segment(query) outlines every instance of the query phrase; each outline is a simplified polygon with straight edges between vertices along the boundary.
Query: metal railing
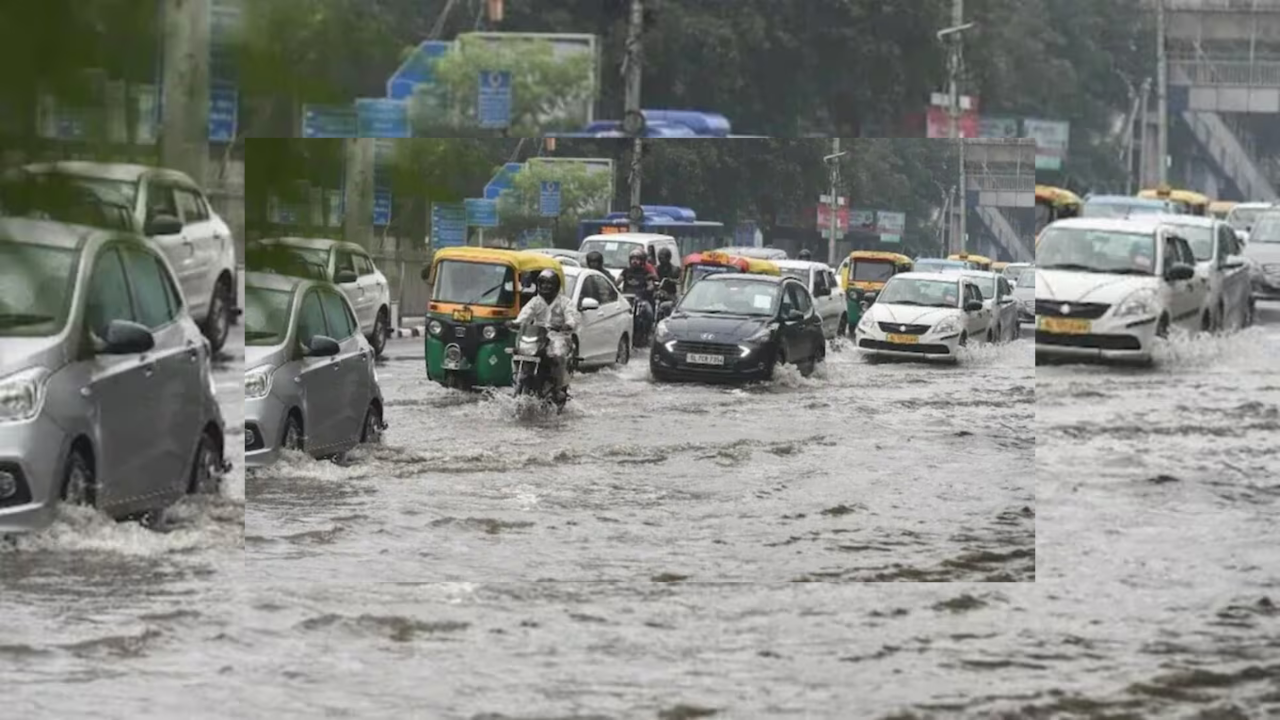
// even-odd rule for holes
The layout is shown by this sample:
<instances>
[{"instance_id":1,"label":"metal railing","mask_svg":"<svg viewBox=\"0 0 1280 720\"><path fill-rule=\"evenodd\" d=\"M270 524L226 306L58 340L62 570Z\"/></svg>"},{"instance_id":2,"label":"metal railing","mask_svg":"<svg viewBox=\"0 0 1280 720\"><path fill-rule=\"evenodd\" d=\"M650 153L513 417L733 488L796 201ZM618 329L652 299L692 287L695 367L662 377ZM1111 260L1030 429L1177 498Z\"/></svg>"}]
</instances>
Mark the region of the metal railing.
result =
<instances>
[{"instance_id":1,"label":"metal railing","mask_svg":"<svg viewBox=\"0 0 1280 720\"><path fill-rule=\"evenodd\" d=\"M1241 191L1251 200L1274 201L1277 196L1275 188L1268 180L1261 167L1255 164L1236 136L1217 113L1185 111L1182 116L1205 150L1219 165L1223 172L1234 181Z\"/></svg>"},{"instance_id":2,"label":"metal railing","mask_svg":"<svg viewBox=\"0 0 1280 720\"><path fill-rule=\"evenodd\" d=\"M969 181L969 190L1019 192L1034 193L1035 179L1033 175L1014 176L1004 175L981 175L969 174L967 177Z\"/></svg>"},{"instance_id":3,"label":"metal railing","mask_svg":"<svg viewBox=\"0 0 1280 720\"><path fill-rule=\"evenodd\" d=\"M1029 259L1032 255L1027 246L1009 221L999 209L991 206L977 206L978 214L991 232L998 245L1002 246L1016 261L1023 261Z\"/></svg>"},{"instance_id":4,"label":"metal railing","mask_svg":"<svg viewBox=\"0 0 1280 720\"><path fill-rule=\"evenodd\" d=\"M1280 61L1257 61L1185 59L1169 59L1170 80L1175 83L1180 80L1191 85L1214 86L1218 85L1254 87L1280 87Z\"/></svg>"}]
</instances>

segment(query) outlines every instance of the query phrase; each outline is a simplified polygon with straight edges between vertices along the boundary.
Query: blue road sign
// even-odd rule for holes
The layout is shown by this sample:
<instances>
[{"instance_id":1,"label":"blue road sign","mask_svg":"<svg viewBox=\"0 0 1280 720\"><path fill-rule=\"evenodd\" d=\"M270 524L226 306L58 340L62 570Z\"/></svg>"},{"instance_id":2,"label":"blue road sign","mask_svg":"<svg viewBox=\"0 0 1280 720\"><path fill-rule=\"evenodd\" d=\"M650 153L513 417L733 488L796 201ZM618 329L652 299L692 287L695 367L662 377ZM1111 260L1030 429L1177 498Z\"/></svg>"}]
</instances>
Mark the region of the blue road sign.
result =
<instances>
[{"instance_id":1,"label":"blue road sign","mask_svg":"<svg viewBox=\"0 0 1280 720\"><path fill-rule=\"evenodd\" d=\"M452 49L454 43L447 41L426 41L422 42L386 82L387 98L398 100L408 100L417 85L436 85L435 63Z\"/></svg>"},{"instance_id":2,"label":"blue road sign","mask_svg":"<svg viewBox=\"0 0 1280 720\"><path fill-rule=\"evenodd\" d=\"M465 200L466 220L468 226L493 227L498 227L498 209L496 200L470 198Z\"/></svg>"},{"instance_id":3,"label":"blue road sign","mask_svg":"<svg viewBox=\"0 0 1280 720\"><path fill-rule=\"evenodd\" d=\"M483 71L479 72L479 86L477 111L480 128L505 128L510 126L512 100L511 77L510 71Z\"/></svg>"},{"instance_id":4,"label":"blue road sign","mask_svg":"<svg viewBox=\"0 0 1280 720\"><path fill-rule=\"evenodd\" d=\"M358 136L365 138L410 138L411 134L407 102L380 98L362 98L355 101L358 123Z\"/></svg>"},{"instance_id":5,"label":"blue road sign","mask_svg":"<svg viewBox=\"0 0 1280 720\"><path fill-rule=\"evenodd\" d=\"M391 167L394 150L394 145L392 141L382 140L376 140L374 146L374 187L378 190L390 190L392 184Z\"/></svg>"},{"instance_id":6,"label":"blue road sign","mask_svg":"<svg viewBox=\"0 0 1280 720\"><path fill-rule=\"evenodd\" d=\"M458 246L465 246L467 242L467 216L465 203L433 203L431 214L431 241L434 248Z\"/></svg>"},{"instance_id":7,"label":"blue road sign","mask_svg":"<svg viewBox=\"0 0 1280 720\"><path fill-rule=\"evenodd\" d=\"M523 167L522 163L506 163L490 181L484 188L484 197L487 199L498 199L503 191L510 190L513 186L513 181L515 174L519 172Z\"/></svg>"},{"instance_id":8,"label":"blue road sign","mask_svg":"<svg viewBox=\"0 0 1280 720\"><path fill-rule=\"evenodd\" d=\"M223 143L228 143L233 141L236 135L237 123L238 99L237 88L233 85L220 84L211 87L208 126L209 138L210 142Z\"/></svg>"},{"instance_id":9,"label":"blue road sign","mask_svg":"<svg viewBox=\"0 0 1280 720\"><path fill-rule=\"evenodd\" d=\"M374 226L386 226L390 224L392 207L392 193L387 190L375 190L374 195L373 222Z\"/></svg>"},{"instance_id":10,"label":"blue road sign","mask_svg":"<svg viewBox=\"0 0 1280 720\"><path fill-rule=\"evenodd\" d=\"M560 215L561 209L561 182L557 181L542 181L540 191L540 214L544 217L556 217Z\"/></svg>"},{"instance_id":11,"label":"blue road sign","mask_svg":"<svg viewBox=\"0 0 1280 720\"><path fill-rule=\"evenodd\" d=\"M303 112L301 134L302 138L357 138L358 124L357 114L353 106L303 105Z\"/></svg>"}]
</instances>

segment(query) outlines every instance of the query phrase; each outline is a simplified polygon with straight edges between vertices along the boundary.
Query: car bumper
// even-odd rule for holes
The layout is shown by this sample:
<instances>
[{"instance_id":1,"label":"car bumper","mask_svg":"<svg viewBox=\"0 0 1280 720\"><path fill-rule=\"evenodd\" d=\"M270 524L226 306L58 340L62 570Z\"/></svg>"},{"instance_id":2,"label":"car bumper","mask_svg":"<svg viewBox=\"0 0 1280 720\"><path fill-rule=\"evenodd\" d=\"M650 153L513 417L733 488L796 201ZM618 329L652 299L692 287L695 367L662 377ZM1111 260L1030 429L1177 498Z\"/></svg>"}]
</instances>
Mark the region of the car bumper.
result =
<instances>
[{"instance_id":1,"label":"car bumper","mask_svg":"<svg viewBox=\"0 0 1280 720\"><path fill-rule=\"evenodd\" d=\"M1252 284L1252 295L1255 300L1280 301L1280 279L1273 276L1265 276L1267 277L1253 279Z\"/></svg>"},{"instance_id":2,"label":"car bumper","mask_svg":"<svg viewBox=\"0 0 1280 720\"><path fill-rule=\"evenodd\" d=\"M738 357L726 357L725 366L690 364L685 361L684 353L675 351L673 341L665 343L654 343L650 355L650 372L656 380L683 380L701 382L736 382L763 379L769 375L776 350L773 345L752 345L752 350L744 356L739 349Z\"/></svg>"},{"instance_id":3,"label":"car bumper","mask_svg":"<svg viewBox=\"0 0 1280 720\"><path fill-rule=\"evenodd\" d=\"M63 430L53 422L38 416L34 421L9 425L0 425L0 471L13 476L17 482L17 493L7 498L0 499L0 535L41 530L53 523L60 494L64 445L67 439Z\"/></svg>"},{"instance_id":4,"label":"car bumper","mask_svg":"<svg viewBox=\"0 0 1280 720\"><path fill-rule=\"evenodd\" d=\"M914 358L952 358L956 356L960 336L960 332L948 333L926 333L917 337L918 342L909 344L888 342L888 334L873 325L870 329L856 328L855 333L855 347L863 355L879 357Z\"/></svg>"},{"instance_id":5,"label":"car bumper","mask_svg":"<svg viewBox=\"0 0 1280 720\"><path fill-rule=\"evenodd\" d=\"M261 468L274 464L279 458L287 413L287 406L273 395L269 394L263 398L245 399L245 468Z\"/></svg>"},{"instance_id":6,"label":"car bumper","mask_svg":"<svg viewBox=\"0 0 1280 720\"><path fill-rule=\"evenodd\" d=\"M1115 319L1106 317L1092 321L1090 332L1083 334L1050 333L1036 326L1036 356L1056 356L1087 359L1144 360L1151 357L1158 317L1152 316L1144 318L1131 318Z\"/></svg>"}]
</instances>

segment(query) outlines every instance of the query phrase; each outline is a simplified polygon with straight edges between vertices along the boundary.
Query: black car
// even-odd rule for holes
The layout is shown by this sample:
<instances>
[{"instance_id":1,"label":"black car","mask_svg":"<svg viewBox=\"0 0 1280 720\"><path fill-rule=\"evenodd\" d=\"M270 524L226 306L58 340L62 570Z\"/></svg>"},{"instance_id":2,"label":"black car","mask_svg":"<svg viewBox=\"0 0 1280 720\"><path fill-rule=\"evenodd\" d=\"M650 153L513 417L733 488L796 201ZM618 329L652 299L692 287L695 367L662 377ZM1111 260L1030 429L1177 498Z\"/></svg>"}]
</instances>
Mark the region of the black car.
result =
<instances>
[{"instance_id":1,"label":"black car","mask_svg":"<svg viewBox=\"0 0 1280 720\"><path fill-rule=\"evenodd\" d=\"M747 380L772 378L774 369L780 363L795 363L805 377L811 374L817 362L825 359L826 345L821 318L815 309L808 288L794 278L733 273L707 276L695 283L681 299L670 316L656 327L650 359L650 370L655 380Z\"/></svg>"}]
</instances>

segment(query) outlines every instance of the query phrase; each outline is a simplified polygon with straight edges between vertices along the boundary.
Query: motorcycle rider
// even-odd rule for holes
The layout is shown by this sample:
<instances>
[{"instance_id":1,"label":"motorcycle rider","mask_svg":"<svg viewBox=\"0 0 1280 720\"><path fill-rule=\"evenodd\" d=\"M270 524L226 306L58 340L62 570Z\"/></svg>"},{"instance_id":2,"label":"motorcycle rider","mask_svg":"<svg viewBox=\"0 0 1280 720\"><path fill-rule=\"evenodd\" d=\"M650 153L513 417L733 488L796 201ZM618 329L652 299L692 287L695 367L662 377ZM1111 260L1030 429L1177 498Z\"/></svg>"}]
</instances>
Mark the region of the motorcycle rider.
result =
<instances>
[{"instance_id":1,"label":"motorcycle rider","mask_svg":"<svg viewBox=\"0 0 1280 720\"><path fill-rule=\"evenodd\" d=\"M811 261L811 251L807 248L802 248L799 253L798 259L802 261Z\"/></svg>"},{"instance_id":2,"label":"motorcycle rider","mask_svg":"<svg viewBox=\"0 0 1280 720\"><path fill-rule=\"evenodd\" d=\"M580 317L568 298L560 293L561 283L559 275L553 270L545 269L537 277L537 295L520 312L516 319L508 324L514 328L519 328L531 320L535 325L546 326L550 332L573 332L578 329ZM556 355L553 349L549 349L548 358L551 363L552 378L556 384L556 400L561 401L567 393L568 387L567 358Z\"/></svg>"},{"instance_id":3,"label":"motorcycle rider","mask_svg":"<svg viewBox=\"0 0 1280 720\"><path fill-rule=\"evenodd\" d=\"M605 269L603 256L601 252L597 251L589 251L586 256L586 264L588 268L607 274L607 270Z\"/></svg>"},{"instance_id":4,"label":"motorcycle rider","mask_svg":"<svg viewBox=\"0 0 1280 720\"><path fill-rule=\"evenodd\" d=\"M658 278L659 287L658 306L658 320L669 312L674 301L679 283L680 269L671 262L672 254L669 248L664 247L658 250L658 263L655 268L655 272Z\"/></svg>"},{"instance_id":5,"label":"motorcycle rider","mask_svg":"<svg viewBox=\"0 0 1280 720\"><path fill-rule=\"evenodd\" d=\"M653 301L653 293L658 282L658 276L654 268L649 264L645 250L637 248L630 253L628 266L621 271L617 284L622 293L635 295L639 316L636 323L641 327L635 328L635 337L645 337L652 324L654 310Z\"/></svg>"}]
</instances>

